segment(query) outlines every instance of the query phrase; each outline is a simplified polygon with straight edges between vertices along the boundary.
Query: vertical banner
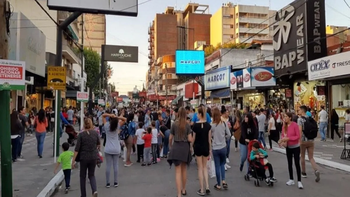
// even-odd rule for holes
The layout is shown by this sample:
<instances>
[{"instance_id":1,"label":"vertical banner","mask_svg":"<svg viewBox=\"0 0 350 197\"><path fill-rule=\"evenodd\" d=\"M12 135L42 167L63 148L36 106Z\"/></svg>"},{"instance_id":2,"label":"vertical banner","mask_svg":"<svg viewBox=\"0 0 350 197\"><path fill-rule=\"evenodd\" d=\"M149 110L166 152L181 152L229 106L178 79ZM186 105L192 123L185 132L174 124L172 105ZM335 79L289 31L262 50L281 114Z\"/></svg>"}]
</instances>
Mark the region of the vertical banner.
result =
<instances>
[{"instance_id":1,"label":"vertical banner","mask_svg":"<svg viewBox=\"0 0 350 197\"><path fill-rule=\"evenodd\" d=\"M251 68L245 68L247 69L243 69L243 88L250 88L251 86Z\"/></svg>"},{"instance_id":2,"label":"vertical banner","mask_svg":"<svg viewBox=\"0 0 350 197\"><path fill-rule=\"evenodd\" d=\"M242 89L243 87L243 70L240 70L235 72L236 74L237 83L237 87L238 89Z\"/></svg>"}]
</instances>

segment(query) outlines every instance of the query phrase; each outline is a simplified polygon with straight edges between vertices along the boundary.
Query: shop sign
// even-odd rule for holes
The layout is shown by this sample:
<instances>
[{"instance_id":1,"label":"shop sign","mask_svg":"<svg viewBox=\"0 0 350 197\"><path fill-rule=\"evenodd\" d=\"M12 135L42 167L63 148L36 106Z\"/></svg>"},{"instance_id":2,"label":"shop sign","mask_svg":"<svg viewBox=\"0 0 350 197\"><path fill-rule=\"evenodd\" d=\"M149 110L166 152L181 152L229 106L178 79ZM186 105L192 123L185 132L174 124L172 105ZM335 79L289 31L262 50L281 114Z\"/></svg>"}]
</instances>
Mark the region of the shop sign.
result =
<instances>
[{"instance_id":1,"label":"shop sign","mask_svg":"<svg viewBox=\"0 0 350 197\"><path fill-rule=\"evenodd\" d=\"M117 102L123 102L123 98L119 97L117 98Z\"/></svg>"},{"instance_id":2,"label":"shop sign","mask_svg":"<svg viewBox=\"0 0 350 197\"><path fill-rule=\"evenodd\" d=\"M285 97L288 98L292 98L292 90L290 89L285 89Z\"/></svg>"},{"instance_id":3,"label":"shop sign","mask_svg":"<svg viewBox=\"0 0 350 197\"><path fill-rule=\"evenodd\" d=\"M52 90L60 90L65 91L66 89L66 67L54 66L48 66L47 69L47 87Z\"/></svg>"},{"instance_id":4,"label":"shop sign","mask_svg":"<svg viewBox=\"0 0 350 197\"><path fill-rule=\"evenodd\" d=\"M230 87L230 74L231 66L226 67L220 68L219 68L209 72L205 74L205 90L213 90L226 88Z\"/></svg>"},{"instance_id":5,"label":"shop sign","mask_svg":"<svg viewBox=\"0 0 350 197\"><path fill-rule=\"evenodd\" d=\"M147 92L139 92L139 96L145 98L147 96Z\"/></svg>"},{"instance_id":6,"label":"shop sign","mask_svg":"<svg viewBox=\"0 0 350 197\"><path fill-rule=\"evenodd\" d=\"M251 85L254 87L263 87L276 86L276 80L274 77L274 68L272 67L253 67L255 68L251 68Z\"/></svg>"},{"instance_id":7,"label":"shop sign","mask_svg":"<svg viewBox=\"0 0 350 197\"><path fill-rule=\"evenodd\" d=\"M24 90L25 88L25 62L8 60L4 60L0 59L0 90Z\"/></svg>"},{"instance_id":8,"label":"shop sign","mask_svg":"<svg viewBox=\"0 0 350 197\"><path fill-rule=\"evenodd\" d=\"M104 53L103 56L105 61L122 62L137 63L138 61L138 47L134 46L126 46L108 45L102 45Z\"/></svg>"},{"instance_id":9,"label":"shop sign","mask_svg":"<svg viewBox=\"0 0 350 197\"><path fill-rule=\"evenodd\" d=\"M83 102L87 102L89 99L89 93L87 92L77 92L77 101Z\"/></svg>"},{"instance_id":10,"label":"shop sign","mask_svg":"<svg viewBox=\"0 0 350 197\"><path fill-rule=\"evenodd\" d=\"M235 72L236 74L237 83L237 87L238 89L242 89L243 87L243 70L240 70Z\"/></svg>"},{"instance_id":11,"label":"shop sign","mask_svg":"<svg viewBox=\"0 0 350 197\"><path fill-rule=\"evenodd\" d=\"M315 80L334 77L345 75L349 75L350 73L350 52L344 52L342 53L341 53L326 57L311 61L308 64L308 77L310 81Z\"/></svg>"},{"instance_id":12,"label":"shop sign","mask_svg":"<svg viewBox=\"0 0 350 197\"><path fill-rule=\"evenodd\" d=\"M194 98L192 97L197 95L199 90L198 83L191 82L193 83L186 84L185 87L185 98Z\"/></svg>"},{"instance_id":13,"label":"shop sign","mask_svg":"<svg viewBox=\"0 0 350 197\"><path fill-rule=\"evenodd\" d=\"M105 102L104 99L98 99L98 105L105 106Z\"/></svg>"},{"instance_id":14,"label":"shop sign","mask_svg":"<svg viewBox=\"0 0 350 197\"><path fill-rule=\"evenodd\" d=\"M325 0L317 0L313 1L305 0L299 0L293 2L287 6L278 11L275 17L273 41L275 72L276 76L280 76L288 74L293 74L297 72L301 72L306 71L307 66L307 62L323 57L327 55L326 39L325 24Z\"/></svg>"},{"instance_id":15,"label":"shop sign","mask_svg":"<svg viewBox=\"0 0 350 197\"><path fill-rule=\"evenodd\" d=\"M230 72L230 89L233 90L237 90L237 83L236 72L232 72L231 74Z\"/></svg>"},{"instance_id":16,"label":"shop sign","mask_svg":"<svg viewBox=\"0 0 350 197\"><path fill-rule=\"evenodd\" d=\"M16 28L16 31L11 31L9 39L9 59L25 61L26 65L26 70L32 73L40 76L45 78L45 61L46 57L45 48L46 37L44 33L31 22L26 16L19 12L20 13L13 13L13 16L11 16L11 22L10 26Z\"/></svg>"},{"instance_id":17,"label":"shop sign","mask_svg":"<svg viewBox=\"0 0 350 197\"><path fill-rule=\"evenodd\" d=\"M245 68L247 69L243 69L243 88L250 88L252 86L251 81L251 68Z\"/></svg>"}]
</instances>

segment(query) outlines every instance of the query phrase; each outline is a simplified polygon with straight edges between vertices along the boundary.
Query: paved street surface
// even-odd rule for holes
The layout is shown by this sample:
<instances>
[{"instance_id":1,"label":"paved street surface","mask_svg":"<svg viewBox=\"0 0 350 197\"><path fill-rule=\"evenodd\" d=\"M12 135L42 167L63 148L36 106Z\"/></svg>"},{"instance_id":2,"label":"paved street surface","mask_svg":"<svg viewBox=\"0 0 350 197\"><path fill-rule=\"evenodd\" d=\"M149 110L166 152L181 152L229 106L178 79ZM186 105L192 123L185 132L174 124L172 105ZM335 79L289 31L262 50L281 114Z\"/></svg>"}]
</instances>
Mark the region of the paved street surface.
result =
<instances>
[{"instance_id":1,"label":"paved street surface","mask_svg":"<svg viewBox=\"0 0 350 197\"><path fill-rule=\"evenodd\" d=\"M36 197L54 176L53 170L55 165L53 155L53 133L47 133L44 145L43 157L41 160L37 155L37 144L36 140L35 135L26 137L23 147L22 154L26 160L22 162L17 162L13 163L12 167L13 171L13 181L14 197ZM60 142L66 141L67 135L63 135Z\"/></svg>"},{"instance_id":2,"label":"paved street surface","mask_svg":"<svg viewBox=\"0 0 350 197\"><path fill-rule=\"evenodd\" d=\"M244 197L248 196L259 197L269 197L273 196L284 197L307 196L314 197L335 197L346 196L346 192L350 181L350 174L329 168L321 167L321 182L315 183L311 167L307 162L307 171L309 178L302 180L304 184L304 190L300 190L295 186L286 186L285 183L288 179L288 174L286 156L282 154L274 152L270 152L269 160L273 165L275 172L275 176L279 181L272 189L264 185L259 188L255 187L253 181L246 182L243 177L243 173L239 172L238 167L239 153L232 151L231 158L232 169L227 170L227 180L229 187L229 191L214 191L215 179L210 179L210 188L212 192L212 196L224 197L225 196L239 196ZM147 167L141 167L138 163L128 168L123 167L122 159L120 159L119 188L105 188L105 164L100 168L96 170L99 196L106 197L124 197L131 196L154 197L172 197L176 196L176 190L174 178L174 169L170 169L167 163L163 160L158 164ZM197 177L197 170L194 162L192 163L188 173L188 181L187 188L188 196L197 196L196 191L199 189ZM74 170L72 177L71 191L67 194L64 194L63 187L54 197L80 197L79 182L79 175L78 170ZM89 184L87 186L87 193L91 192ZM134 155L132 160L135 161Z\"/></svg>"}]
</instances>

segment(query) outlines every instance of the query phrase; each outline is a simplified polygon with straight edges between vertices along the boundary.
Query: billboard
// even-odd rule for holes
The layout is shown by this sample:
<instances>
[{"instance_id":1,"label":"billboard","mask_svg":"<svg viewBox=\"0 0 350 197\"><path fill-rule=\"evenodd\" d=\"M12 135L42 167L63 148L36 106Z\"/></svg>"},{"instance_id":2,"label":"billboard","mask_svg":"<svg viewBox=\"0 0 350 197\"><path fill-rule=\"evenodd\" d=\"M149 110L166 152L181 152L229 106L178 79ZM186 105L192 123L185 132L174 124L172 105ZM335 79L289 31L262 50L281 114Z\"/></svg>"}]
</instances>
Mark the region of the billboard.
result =
<instances>
[{"instance_id":1,"label":"billboard","mask_svg":"<svg viewBox=\"0 0 350 197\"><path fill-rule=\"evenodd\" d=\"M238 70L240 71L236 71L235 74L237 82L237 89L242 89L243 87L243 70Z\"/></svg>"},{"instance_id":2,"label":"billboard","mask_svg":"<svg viewBox=\"0 0 350 197\"><path fill-rule=\"evenodd\" d=\"M326 57L315 60L308 62L308 77L309 81L328 78L346 75L350 75L350 52L343 52L345 53L341 53Z\"/></svg>"},{"instance_id":3,"label":"billboard","mask_svg":"<svg viewBox=\"0 0 350 197\"><path fill-rule=\"evenodd\" d=\"M205 73L205 62L204 51L181 50L180 50L177 50L175 55L176 61L176 67L175 65L177 75L204 75Z\"/></svg>"},{"instance_id":4,"label":"billboard","mask_svg":"<svg viewBox=\"0 0 350 197\"><path fill-rule=\"evenodd\" d=\"M216 69L205 74L205 90L213 90L226 88L230 87L230 76L231 66L227 66L229 67L224 67Z\"/></svg>"},{"instance_id":5,"label":"billboard","mask_svg":"<svg viewBox=\"0 0 350 197\"><path fill-rule=\"evenodd\" d=\"M47 4L49 9L55 10L68 11L78 11L86 13L103 14L119 15L130 16L137 16L138 12L138 0L47 0Z\"/></svg>"},{"instance_id":6,"label":"billboard","mask_svg":"<svg viewBox=\"0 0 350 197\"><path fill-rule=\"evenodd\" d=\"M274 77L274 68L272 67L253 67L255 68L251 68L251 83L252 87L265 87L276 86L276 80Z\"/></svg>"},{"instance_id":7,"label":"billboard","mask_svg":"<svg viewBox=\"0 0 350 197\"><path fill-rule=\"evenodd\" d=\"M102 45L103 49L102 50L104 54L102 54L104 58L105 61L121 62L138 63L138 47L134 46L128 46L110 45Z\"/></svg>"},{"instance_id":8,"label":"billboard","mask_svg":"<svg viewBox=\"0 0 350 197\"><path fill-rule=\"evenodd\" d=\"M248 88L252 87L251 82L251 68L245 68L247 69L243 69L243 88Z\"/></svg>"},{"instance_id":9,"label":"billboard","mask_svg":"<svg viewBox=\"0 0 350 197\"><path fill-rule=\"evenodd\" d=\"M325 0L319 0L311 1L305 0L297 0L278 11L275 16L275 21L273 24L273 43L274 53L275 75L280 76L307 71L307 62L327 55L326 41L325 10Z\"/></svg>"}]
</instances>

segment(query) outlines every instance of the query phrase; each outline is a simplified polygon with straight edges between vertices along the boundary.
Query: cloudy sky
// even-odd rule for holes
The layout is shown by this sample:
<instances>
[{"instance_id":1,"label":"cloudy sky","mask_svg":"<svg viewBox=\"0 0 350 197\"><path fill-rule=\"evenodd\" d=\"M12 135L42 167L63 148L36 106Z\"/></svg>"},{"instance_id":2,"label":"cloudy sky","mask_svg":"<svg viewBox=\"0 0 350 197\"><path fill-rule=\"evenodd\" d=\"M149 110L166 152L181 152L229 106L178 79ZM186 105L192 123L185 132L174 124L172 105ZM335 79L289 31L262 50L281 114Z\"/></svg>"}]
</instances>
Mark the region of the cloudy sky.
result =
<instances>
[{"instance_id":1,"label":"cloudy sky","mask_svg":"<svg viewBox=\"0 0 350 197\"><path fill-rule=\"evenodd\" d=\"M113 67L114 72L112 77L111 82L116 84L117 89L121 94L125 94L133 89L137 85L141 89L145 79L148 66L148 28L151 22L155 18L155 14L164 12L167 6L172 6L181 10L190 2L201 3L199 4L209 5L210 14L215 13L223 3L227 3L229 1L221 0L198 0L194 1L184 0L139 0L139 12L138 17L107 16L107 44L120 45L124 45L139 46L139 63L110 63ZM347 16L350 11L350 9L344 1L344 0L326 0L326 25L349 26L350 22L350 16ZM232 3L251 5L270 6L271 9L276 10L280 9L291 2L293 0L236 0ZM350 5L350 0L345 0L349 2Z\"/></svg>"}]
</instances>

